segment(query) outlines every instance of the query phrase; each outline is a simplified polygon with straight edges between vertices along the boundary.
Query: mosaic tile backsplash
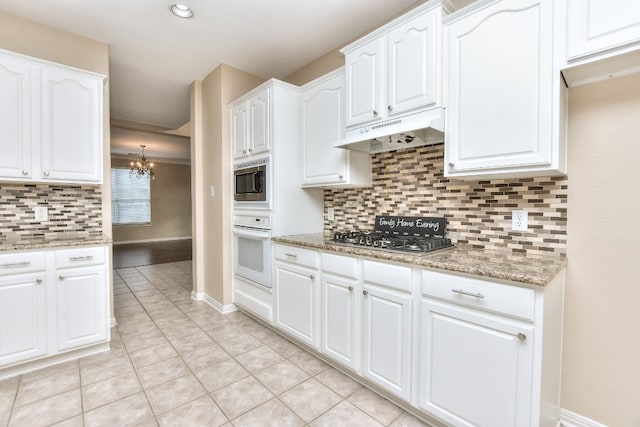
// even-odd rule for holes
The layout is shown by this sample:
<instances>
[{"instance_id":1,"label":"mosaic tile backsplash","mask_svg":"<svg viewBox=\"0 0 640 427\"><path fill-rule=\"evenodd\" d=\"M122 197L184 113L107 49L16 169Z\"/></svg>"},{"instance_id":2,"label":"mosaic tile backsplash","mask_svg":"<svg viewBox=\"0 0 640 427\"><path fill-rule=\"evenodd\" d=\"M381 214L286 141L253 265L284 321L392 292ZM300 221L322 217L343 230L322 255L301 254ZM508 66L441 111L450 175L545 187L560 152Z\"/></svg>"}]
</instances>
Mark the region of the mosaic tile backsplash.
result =
<instances>
[{"instance_id":1,"label":"mosaic tile backsplash","mask_svg":"<svg viewBox=\"0 0 640 427\"><path fill-rule=\"evenodd\" d=\"M0 240L18 240L26 238L34 238L51 239L65 235L90 236L96 236L102 234L102 191L100 187L92 186L49 185L45 184L14 184L0 183ZM48 208L48 221L39 222L34 220L34 209L38 206L44 206Z\"/></svg>"},{"instance_id":2,"label":"mosaic tile backsplash","mask_svg":"<svg viewBox=\"0 0 640 427\"><path fill-rule=\"evenodd\" d=\"M328 237L336 231L357 229L373 230L375 215L428 216L444 216L447 220L447 235L455 243L472 245L477 248L504 250L513 253L548 254L566 256L567 199L568 181L566 177L548 177L501 179L470 181L450 180L443 176L444 144L373 154L373 184L371 188L324 190L325 214L324 230ZM512 210L527 210L529 231L525 232L515 232L511 230L511 215ZM335 219L329 222L325 210L331 207L335 209Z\"/></svg>"}]
</instances>

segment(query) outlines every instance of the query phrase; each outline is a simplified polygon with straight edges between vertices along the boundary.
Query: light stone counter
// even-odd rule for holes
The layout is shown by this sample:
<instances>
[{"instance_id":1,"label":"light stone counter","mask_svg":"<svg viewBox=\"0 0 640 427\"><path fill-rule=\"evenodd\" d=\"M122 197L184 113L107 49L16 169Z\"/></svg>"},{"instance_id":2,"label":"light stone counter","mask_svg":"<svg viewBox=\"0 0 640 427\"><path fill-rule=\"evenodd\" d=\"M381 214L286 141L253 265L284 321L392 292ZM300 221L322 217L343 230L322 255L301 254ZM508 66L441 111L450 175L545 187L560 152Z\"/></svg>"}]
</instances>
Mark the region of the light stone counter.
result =
<instances>
[{"instance_id":1,"label":"light stone counter","mask_svg":"<svg viewBox=\"0 0 640 427\"><path fill-rule=\"evenodd\" d=\"M567 259L559 256L523 255L506 253L501 251L483 250L461 245L425 254L404 253L385 250L373 249L363 246L354 246L330 242L322 233L312 234L272 237L273 242L359 256L368 257L409 264L422 267L467 274L488 278L539 286L545 286L567 265Z\"/></svg>"},{"instance_id":2,"label":"light stone counter","mask_svg":"<svg viewBox=\"0 0 640 427\"><path fill-rule=\"evenodd\" d=\"M0 236L0 253L4 252L29 250L46 249L62 247L87 246L112 243L112 239L102 234L95 235L91 235L72 233L62 233L53 237L33 236Z\"/></svg>"}]
</instances>

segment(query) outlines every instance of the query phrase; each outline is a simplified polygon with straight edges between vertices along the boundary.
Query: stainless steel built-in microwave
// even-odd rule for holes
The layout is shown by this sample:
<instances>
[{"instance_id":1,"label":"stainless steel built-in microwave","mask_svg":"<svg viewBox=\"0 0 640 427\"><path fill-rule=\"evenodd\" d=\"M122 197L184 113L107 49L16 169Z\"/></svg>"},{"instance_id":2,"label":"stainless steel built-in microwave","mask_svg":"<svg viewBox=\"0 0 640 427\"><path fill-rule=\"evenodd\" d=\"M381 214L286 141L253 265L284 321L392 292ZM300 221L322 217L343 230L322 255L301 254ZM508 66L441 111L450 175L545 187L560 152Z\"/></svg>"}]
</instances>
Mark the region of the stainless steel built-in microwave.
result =
<instances>
[{"instance_id":1,"label":"stainless steel built-in microwave","mask_svg":"<svg viewBox=\"0 0 640 427\"><path fill-rule=\"evenodd\" d=\"M267 159L253 161L235 165L234 170L234 176L235 180L234 187L234 197L235 201L261 202L267 201L267 173L268 163Z\"/></svg>"}]
</instances>

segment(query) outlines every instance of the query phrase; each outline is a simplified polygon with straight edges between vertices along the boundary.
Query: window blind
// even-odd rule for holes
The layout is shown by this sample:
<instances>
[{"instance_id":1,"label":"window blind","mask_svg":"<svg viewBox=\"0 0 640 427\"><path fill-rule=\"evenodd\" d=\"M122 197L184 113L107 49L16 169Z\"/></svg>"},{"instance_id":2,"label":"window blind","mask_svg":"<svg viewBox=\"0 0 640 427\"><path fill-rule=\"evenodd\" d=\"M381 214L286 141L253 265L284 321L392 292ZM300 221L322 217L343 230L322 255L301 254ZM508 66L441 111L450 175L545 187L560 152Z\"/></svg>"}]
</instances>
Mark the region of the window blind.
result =
<instances>
[{"instance_id":1,"label":"window blind","mask_svg":"<svg viewBox=\"0 0 640 427\"><path fill-rule=\"evenodd\" d=\"M130 169L120 168L111 168L111 175L112 205L112 224L151 224L150 189L150 180L148 176L139 178L134 174L130 174Z\"/></svg>"}]
</instances>

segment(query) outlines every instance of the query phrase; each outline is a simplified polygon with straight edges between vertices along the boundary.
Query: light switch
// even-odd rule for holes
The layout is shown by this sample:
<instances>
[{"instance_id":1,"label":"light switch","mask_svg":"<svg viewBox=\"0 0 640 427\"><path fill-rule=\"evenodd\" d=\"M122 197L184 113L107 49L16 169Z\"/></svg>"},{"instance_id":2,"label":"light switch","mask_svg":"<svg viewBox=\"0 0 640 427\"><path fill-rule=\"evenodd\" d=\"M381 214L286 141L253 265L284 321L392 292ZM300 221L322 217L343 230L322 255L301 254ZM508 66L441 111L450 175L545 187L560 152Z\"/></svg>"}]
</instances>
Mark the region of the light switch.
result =
<instances>
[{"instance_id":1,"label":"light switch","mask_svg":"<svg viewBox=\"0 0 640 427\"><path fill-rule=\"evenodd\" d=\"M328 219L329 221L333 221L335 218L335 213L334 208L328 208Z\"/></svg>"},{"instance_id":2,"label":"light switch","mask_svg":"<svg viewBox=\"0 0 640 427\"><path fill-rule=\"evenodd\" d=\"M48 211L47 207L43 207L39 206L34 208L34 213L36 222L37 221L44 222L48 221Z\"/></svg>"},{"instance_id":3,"label":"light switch","mask_svg":"<svg viewBox=\"0 0 640 427\"><path fill-rule=\"evenodd\" d=\"M211 185L209 189L209 196L212 198L214 198L215 194L215 189L213 185Z\"/></svg>"}]
</instances>

